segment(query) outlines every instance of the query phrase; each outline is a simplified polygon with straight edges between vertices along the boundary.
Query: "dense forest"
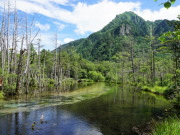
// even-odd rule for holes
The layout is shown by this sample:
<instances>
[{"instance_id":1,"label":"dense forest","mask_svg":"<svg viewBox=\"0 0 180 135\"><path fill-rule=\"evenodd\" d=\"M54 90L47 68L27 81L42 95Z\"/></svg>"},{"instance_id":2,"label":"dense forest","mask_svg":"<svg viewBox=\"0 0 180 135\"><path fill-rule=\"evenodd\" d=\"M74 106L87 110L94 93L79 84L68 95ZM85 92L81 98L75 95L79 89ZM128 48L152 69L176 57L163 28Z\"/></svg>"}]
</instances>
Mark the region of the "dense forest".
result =
<instances>
[{"instance_id":1,"label":"dense forest","mask_svg":"<svg viewBox=\"0 0 180 135\"><path fill-rule=\"evenodd\" d=\"M138 86L139 88L158 87L165 89L175 89L179 88L180 79L179 58L180 51L179 40L179 21L158 20L154 22L146 21L142 18L132 12L126 12L119 15L100 31L92 34L87 38L78 40L58 47L57 40L57 33L54 37L54 45L57 49L53 51L48 51L42 48L41 43L41 39L37 39L38 31L34 26L34 19L30 20L25 16L20 18L15 7L14 11L10 11L10 6L4 9L1 19L1 26L0 41L1 45L0 60L1 87L1 91L6 95L26 94L40 91L54 89L59 92L68 89L73 83L88 82L95 82L104 81L113 83L130 84Z\"/></svg>"}]
</instances>

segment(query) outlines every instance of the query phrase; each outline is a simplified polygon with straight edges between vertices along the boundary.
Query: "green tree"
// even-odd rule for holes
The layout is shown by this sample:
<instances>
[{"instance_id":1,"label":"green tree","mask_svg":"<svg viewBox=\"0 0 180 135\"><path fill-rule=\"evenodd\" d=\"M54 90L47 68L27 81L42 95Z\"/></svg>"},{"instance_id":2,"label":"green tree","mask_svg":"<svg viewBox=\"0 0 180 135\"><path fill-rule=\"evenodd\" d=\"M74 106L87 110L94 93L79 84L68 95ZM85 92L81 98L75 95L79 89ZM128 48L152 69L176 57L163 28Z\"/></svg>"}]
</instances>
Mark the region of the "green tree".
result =
<instances>
[{"instance_id":1,"label":"green tree","mask_svg":"<svg viewBox=\"0 0 180 135\"><path fill-rule=\"evenodd\" d=\"M172 53L173 54L174 66L174 77L175 87L178 87L176 86L180 84L176 84L179 82L179 76L177 75L177 71L179 71L180 65L180 16L178 16L178 18L179 20L174 23L174 31L167 32L162 35L159 39L161 42L162 46L161 48L165 49Z\"/></svg>"}]
</instances>

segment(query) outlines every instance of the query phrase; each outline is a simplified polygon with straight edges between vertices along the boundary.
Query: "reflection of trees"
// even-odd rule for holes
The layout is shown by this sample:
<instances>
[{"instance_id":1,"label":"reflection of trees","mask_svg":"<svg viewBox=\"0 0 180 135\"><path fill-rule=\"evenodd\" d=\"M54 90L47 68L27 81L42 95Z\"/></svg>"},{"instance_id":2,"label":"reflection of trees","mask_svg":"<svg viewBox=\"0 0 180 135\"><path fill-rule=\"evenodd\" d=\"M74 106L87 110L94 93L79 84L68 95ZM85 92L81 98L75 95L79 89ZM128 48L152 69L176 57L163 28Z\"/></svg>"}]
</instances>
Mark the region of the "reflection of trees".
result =
<instances>
[{"instance_id":1,"label":"reflection of trees","mask_svg":"<svg viewBox=\"0 0 180 135\"><path fill-rule=\"evenodd\" d=\"M122 85L121 96L122 99L121 102L123 105L125 103L124 92L124 85Z\"/></svg>"},{"instance_id":2,"label":"reflection of trees","mask_svg":"<svg viewBox=\"0 0 180 135\"><path fill-rule=\"evenodd\" d=\"M115 86L114 99L114 105L116 102L117 93L118 85Z\"/></svg>"},{"instance_id":3,"label":"reflection of trees","mask_svg":"<svg viewBox=\"0 0 180 135\"><path fill-rule=\"evenodd\" d=\"M121 86L117 85L111 87L114 89L114 93L113 93L89 100L85 100L81 102L70 105L58 106L52 107L46 112L49 116L44 115L46 119L48 116L48 124L53 121L59 127L67 119L62 119L61 115L68 114L68 113L73 114L72 118L76 117L81 119L94 127L96 127L104 134L116 135L121 133L130 134L129 132L134 125L142 124L146 120L156 113L158 113L161 111L161 107L157 106L158 102L157 103L156 98L150 95L141 93L137 93L133 87ZM29 131L22 131L22 128L27 129L23 123L31 123L28 125L31 125L33 121L39 119L38 117L41 115L44 110L38 109L40 110L33 111L29 113L19 113L13 114L8 116L10 122L6 122L6 125L11 125L5 128L14 133L19 134L23 132L29 133ZM56 133L58 132L52 131L50 133ZM11 129L12 126L15 129ZM49 130L53 130L50 127ZM99 88L98 85L95 87Z\"/></svg>"},{"instance_id":4,"label":"reflection of trees","mask_svg":"<svg viewBox=\"0 0 180 135\"><path fill-rule=\"evenodd\" d=\"M15 127L15 134L17 135L21 134L19 132L19 115L18 117L19 113L15 113L15 119L14 123Z\"/></svg>"}]
</instances>

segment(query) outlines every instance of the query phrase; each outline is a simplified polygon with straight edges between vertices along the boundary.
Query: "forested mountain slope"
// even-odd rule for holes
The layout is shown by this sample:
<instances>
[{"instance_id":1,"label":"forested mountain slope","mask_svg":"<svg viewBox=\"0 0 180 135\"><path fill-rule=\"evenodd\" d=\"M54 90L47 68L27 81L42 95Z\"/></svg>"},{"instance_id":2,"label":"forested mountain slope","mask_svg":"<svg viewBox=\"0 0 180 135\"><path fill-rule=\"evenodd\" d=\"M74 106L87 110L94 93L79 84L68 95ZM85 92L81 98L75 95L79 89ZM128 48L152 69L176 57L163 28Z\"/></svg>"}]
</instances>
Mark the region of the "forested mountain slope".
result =
<instances>
[{"instance_id":1,"label":"forested mountain slope","mask_svg":"<svg viewBox=\"0 0 180 135\"><path fill-rule=\"evenodd\" d=\"M172 22L167 20L157 20L154 22L146 21L142 18L132 12L125 12L122 14L118 15L107 25L101 30L90 35L88 38L84 39L77 40L61 46L63 48L74 47L78 53L79 53L83 56L82 57L92 61L99 60L111 60L112 58L117 52L122 51L122 49L128 49L130 44L136 45L135 49L139 50L143 50L141 49L147 47L149 42L146 38L150 36L159 37L162 33L173 30ZM129 38L131 38L131 44Z\"/></svg>"}]
</instances>

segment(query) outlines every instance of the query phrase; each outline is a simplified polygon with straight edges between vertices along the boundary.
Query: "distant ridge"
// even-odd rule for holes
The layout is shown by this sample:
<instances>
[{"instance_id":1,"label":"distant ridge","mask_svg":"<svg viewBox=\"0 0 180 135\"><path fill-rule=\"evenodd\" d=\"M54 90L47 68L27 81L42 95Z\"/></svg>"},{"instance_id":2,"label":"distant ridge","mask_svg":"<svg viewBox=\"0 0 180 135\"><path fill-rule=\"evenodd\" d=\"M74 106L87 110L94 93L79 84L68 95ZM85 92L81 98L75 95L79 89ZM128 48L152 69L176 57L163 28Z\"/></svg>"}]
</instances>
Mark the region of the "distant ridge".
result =
<instances>
[{"instance_id":1,"label":"distant ridge","mask_svg":"<svg viewBox=\"0 0 180 135\"><path fill-rule=\"evenodd\" d=\"M79 53L85 58L92 61L97 60L110 60L112 56L116 54L117 52L121 50L124 43L125 38L130 36L134 38L138 44L143 44L145 45L147 41L144 40L144 37L149 36L151 32L154 36L159 37L162 33L173 30L173 25L169 25L174 21L164 20L157 20L154 22L149 21L145 21L144 19L133 12L125 12L123 13L118 15L107 25L101 30L97 32L93 33L87 38L81 39L62 45L63 49L71 47L74 47L78 53Z\"/></svg>"}]
</instances>

